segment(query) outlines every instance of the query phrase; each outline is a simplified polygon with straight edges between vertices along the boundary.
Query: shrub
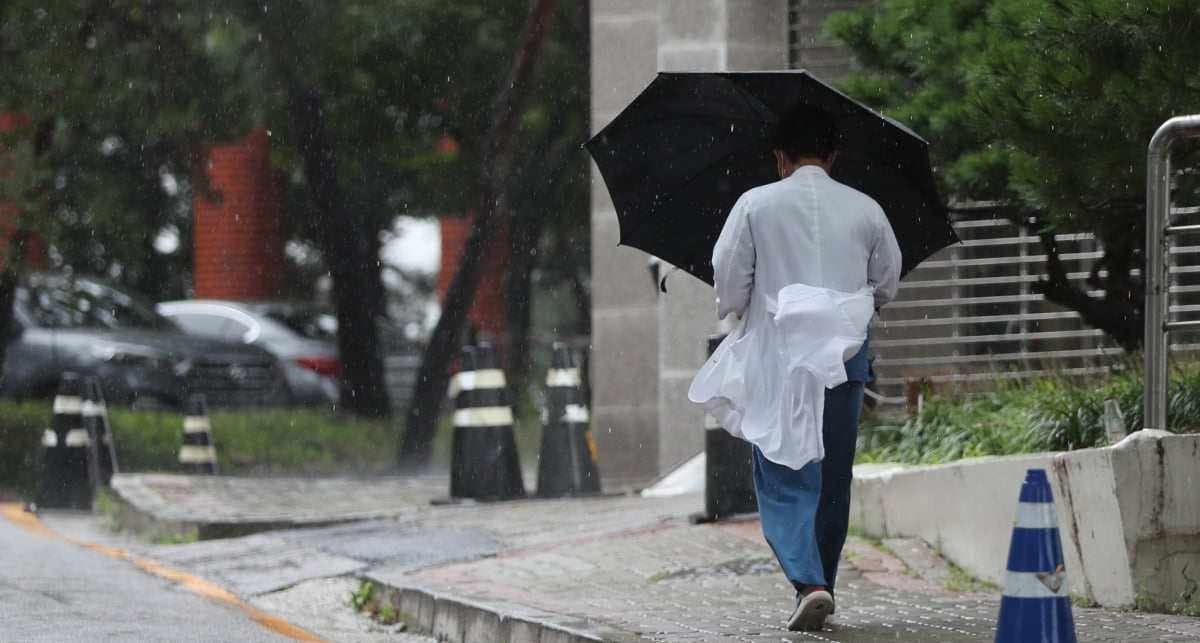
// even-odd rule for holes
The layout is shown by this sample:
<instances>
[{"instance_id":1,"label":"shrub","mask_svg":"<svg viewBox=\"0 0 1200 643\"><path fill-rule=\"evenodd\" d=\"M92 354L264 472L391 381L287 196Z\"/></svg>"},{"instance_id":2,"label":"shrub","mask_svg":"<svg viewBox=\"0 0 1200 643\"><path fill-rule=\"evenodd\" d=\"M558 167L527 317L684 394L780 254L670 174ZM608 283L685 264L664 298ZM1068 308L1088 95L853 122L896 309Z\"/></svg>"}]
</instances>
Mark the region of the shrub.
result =
<instances>
[{"instance_id":1,"label":"shrub","mask_svg":"<svg viewBox=\"0 0 1200 643\"><path fill-rule=\"evenodd\" d=\"M1130 432L1143 424L1143 382L1140 369L1130 367L1110 375L1085 378L1053 377L1027 379L1000 384L997 390L984 394L929 397L919 413L911 417L880 413L867 416L860 431L859 462L899 462L913 464L935 464L966 457L1064 451L1105 445L1107 440L1103 419L1105 400L1115 399ZM1200 363L1181 365L1171 375L1168 413L1170 430L1186 434L1200 429Z\"/></svg>"}]
</instances>

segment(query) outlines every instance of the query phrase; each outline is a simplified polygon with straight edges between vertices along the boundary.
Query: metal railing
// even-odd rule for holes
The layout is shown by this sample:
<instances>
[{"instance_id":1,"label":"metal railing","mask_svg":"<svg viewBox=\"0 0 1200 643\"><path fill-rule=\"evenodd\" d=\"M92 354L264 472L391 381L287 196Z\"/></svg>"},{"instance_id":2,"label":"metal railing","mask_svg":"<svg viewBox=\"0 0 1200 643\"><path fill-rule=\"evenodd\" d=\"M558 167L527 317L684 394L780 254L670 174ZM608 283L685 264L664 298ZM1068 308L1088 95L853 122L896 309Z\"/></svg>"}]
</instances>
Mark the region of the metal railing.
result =
<instances>
[{"instance_id":1,"label":"metal railing","mask_svg":"<svg viewBox=\"0 0 1200 643\"><path fill-rule=\"evenodd\" d=\"M1147 165L1146 284L1145 331L1144 343L1145 353L1144 428L1167 429L1168 363L1167 333L1175 331L1200 330L1200 320L1168 321L1170 288L1168 258L1171 254L1170 237L1200 232L1200 225L1172 225L1169 217L1171 184L1170 153L1175 143L1184 138L1200 136L1200 115L1177 116L1164 122L1154 134L1148 147Z\"/></svg>"}]
</instances>

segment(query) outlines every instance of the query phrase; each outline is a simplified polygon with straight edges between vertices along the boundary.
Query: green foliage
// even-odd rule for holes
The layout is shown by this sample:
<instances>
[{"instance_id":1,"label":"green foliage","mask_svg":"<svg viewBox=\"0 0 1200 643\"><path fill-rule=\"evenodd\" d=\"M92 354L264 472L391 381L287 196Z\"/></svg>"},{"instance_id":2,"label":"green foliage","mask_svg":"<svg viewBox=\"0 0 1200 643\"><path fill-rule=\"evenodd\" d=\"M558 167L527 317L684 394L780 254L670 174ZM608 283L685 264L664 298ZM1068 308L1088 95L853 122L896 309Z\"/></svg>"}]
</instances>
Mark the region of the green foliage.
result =
<instances>
[{"instance_id":1,"label":"green foliage","mask_svg":"<svg viewBox=\"0 0 1200 643\"><path fill-rule=\"evenodd\" d=\"M384 625L392 625L398 622L398 617L394 605L389 603L382 606L377 617L377 620Z\"/></svg>"},{"instance_id":2,"label":"green foliage","mask_svg":"<svg viewBox=\"0 0 1200 643\"><path fill-rule=\"evenodd\" d=\"M369 603L371 599L373 583L369 581L362 581L357 590L351 592L349 601L352 608L357 612L364 610Z\"/></svg>"},{"instance_id":3,"label":"green foliage","mask_svg":"<svg viewBox=\"0 0 1200 643\"><path fill-rule=\"evenodd\" d=\"M21 497L31 497L37 481L38 451L43 431L50 426L51 408L47 405L0 403L0 497L6 489Z\"/></svg>"},{"instance_id":4,"label":"green foliage","mask_svg":"<svg viewBox=\"0 0 1200 643\"><path fill-rule=\"evenodd\" d=\"M4 198L18 203L28 222L55 246L54 261L85 271L110 274L157 299L185 297L189 288L192 196L204 183L193 183L193 169L204 145L236 141L260 125L270 132L274 164L281 169L286 237L302 246L322 248L310 221L315 209L302 165L305 142L289 130L288 91L300 84L318 91L348 208L375 230L387 229L395 215L457 214L478 208L480 147L492 117L493 98L502 90L529 4L526 0L496 0L485 5L434 0L357 0L348 4L300 0L276 7L261 3L116 0L102 3L11 1L0 4L0 112L21 111L34 120L23 140L39 151L11 159L20 172L0 174L6 180ZM519 120L517 169L509 182L514 210L549 219L549 245L586 237L588 185L585 154L579 145L587 133L587 59L579 45L585 24L580 12L561 10L549 37L533 97ZM555 274L586 269L587 255L578 248L573 252L548 253ZM178 230L180 248L165 255L151 246L158 231ZM307 279L291 279L299 292L324 269L317 260L293 267ZM457 152L438 147L445 136L457 142Z\"/></svg>"},{"instance_id":5,"label":"green foliage","mask_svg":"<svg viewBox=\"0 0 1200 643\"><path fill-rule=\"evenodd\" d=\"M1104 252L1084 287L1049 263L1045 281L1034 285L1052 301L1080 312L1086 321L1109 334L1126 349L1141 343L1142 283L1130 275L1142 265L1147 147L1155 130L1171 116L1200 112L1200 81L1191 70L1200 54L1200 39L1193 37L1200 13L1195 2L1098 0L887 0L881 4L833 16L826 24L827 34L854 53L864 67L841 82L842 89L913 128L928 139L937 181L950 202L986 201L996 204L997 213L1035 233L1094 233ZM1194 172L1180 175L1173 197L1178 204L1197 201L1197 178ZM1180 142L1172 157L1176 168L1196 167L1200 160L1195 142Z\"/></svg>"},{"instance_id":6,"label":"green foliage","mask_svg":"<svg viewBox=\"0 0 1200 643\"><path fill-rule=\"evenodd\" d=\"M330 474L381 474L391 472L397 429L389 423L363 420L327 411L309 410L270 410L237 412L215 411L209 416L220 473L229 475ZM165 413L109 409L108 416L121 472L159 471L178 472L178 452L182 442L183 416ZM47 402L0 403L0 488L20 497L30 498L36 486L40 456L40 437L52 420L52 408Z\"/></svg>"},{"instance_id":7,"label":"green foliage","mask_svg":"<svg viewBox=\"0 0 1200 643\"><path fill-rule=\"evenodd\" d=\"M860 462L899 462L913 464L936 464L969 457L1062 451L1101 446L1107 443L1103 420L1104 401L1115 400L1130 431L1142 426L1143 383L1140 372L1133 368L1111 375L1083 379L1063 377L1039 378L1001 384L996 391L985 394L928 398L919 413L906 419L874 414L864 422L860 435ZM1200 364L1188 364L1175 369L1171 377L1168 412L1170 429L1179 433L1200 432Z\"/></svg>"},{"instance_id":8,"label":"green foliage","mask_svg":"<svg viewBox=\"0 0 1200 643\"><path fill-rule=\"evenodd\" d=\"M1069 229L1097 230L1103 237L1113 225L1130 226L1128 207L1144 200L1146 147L1153 132L1168 117L1200 110L1200 81L1187 71L1200 53L1200 43L1191 32L1200 16L1194 3L1162 0L1135 3L1085 0L1039 1L955 0L933 3L916 0L888 0L879 7L834 15L826 25L827 33L855 53L865 69L846 78L843 88L913 127L927 138L943 187L959 198L1010 199L1027 209L1047 213L1046 222Z\"/></svg>"},{"instance_id":9,"label":"green foliage","mask_svg":"<svg viewBox=\"0 0 1200 643\"><path fill-rule=\"evenodd\" d=\"M326 411L281 409L243 412L213 411L209 417L219 470L224 475L269 475L285 473L381 473L390 467L397 430L386 422L368 421ZM182 440L183 416L173 414L110 410L110 420L120 468L127 471L178 471L178 450Z\"/></svg>"}]
</instances>

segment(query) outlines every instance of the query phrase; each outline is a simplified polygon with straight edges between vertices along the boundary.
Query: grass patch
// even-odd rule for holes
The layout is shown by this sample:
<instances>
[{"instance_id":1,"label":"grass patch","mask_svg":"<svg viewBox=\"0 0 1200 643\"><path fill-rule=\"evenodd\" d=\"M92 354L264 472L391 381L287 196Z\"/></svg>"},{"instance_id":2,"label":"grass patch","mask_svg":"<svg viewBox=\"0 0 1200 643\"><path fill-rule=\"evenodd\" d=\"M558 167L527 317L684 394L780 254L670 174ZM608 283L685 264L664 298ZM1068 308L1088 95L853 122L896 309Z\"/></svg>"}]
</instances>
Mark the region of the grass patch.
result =
<instances>
[{"instance_id":1,"label":"grass patch","mask_svg":"<svg viewBox=\"0 0 1200 643\"><path fill-rule=\"evenodd\" d=\"M960 567L946 560L947 568L947 575L942 584L947 590L958 592L994 592L999 589L995 584L977 579Z\"/></svg>"},{"instance_id":2,"label":"grass patch","mask_svg":"<svg viewBox=\"0 0 1200 643\"><path fill-rule=\"evenodd\" d=\"M241 476L306 475L380 475L394 472L398 440L402 437L403 415L386 420L366 420L325 409L229 410L211 410L209 416L219 474ZM108 417L120 472L179 472L178 452L182 442L184 416L176 413L109 408ZM22 403L0 402L0 498L27 499L34 497L41 458L40 443L42 432L52 424L52 406L49 401L31 401ZM513 434L524 470L536 471L542 430L538 409L532 401L522 400ZM441 414L432 447L431 463L435 469L449 467L454 429L450 412Z\"/></svg>"},{"instance_id":3,"label":"grass patch","mask_svg":"<svg viewBox=\"0 0 1200 643\"><path fill-rule=\"evenodd\" d=\"M249 411L212 411L209 417L219 472L230 475L269 475L325 473L381 473L392 467L399 431L392 421L368 421L325 410L281 409ZM119 467L124 471L178 471L178 452L183 433L183 415L110 409L109 415Z\"/></svg>"},{"instance_id":4,"label":"grass patch","mask_svg":"<svg viewBox=\"0 0 1200 643\"><path fill-rule=\"evenodd\" d=\"M43 430L49 428L53 410L47 405L0 403L0 497L4 496L6 490L18 497L32 497L37 481L38 451Z\"/></svg>"},{"instance_id":5,"label":"grass patch","mask_svg":"<svg viewBox=\"0 0 1200 643\"><path fill-rule=\"evenodd\" d=\"M1129 367L1119 373L1084 378L1050 377L998 382L995 390L985 394L935 396L927 399L921 411L913 417L902 413L874 413L864 418L859 441L858 462L898 462L910 464L937 464L970 457L1063 451L1102 446L1108 443L1103 423L1104 400L1115 399L1129 430L1142 426L1144 385L1140 368ZM1200 431L1200 363L1179 365L1171 375L1168 408L1170 430L1180 434Z\"/></svg>"},{"instance_id":6,"label":"grass patch","mask_svg":"<svg viewBox=\"0 0 1200 643\"><path fill-rule=\"evenodd\" d=\"M368 475L394 472L397 442L402 432L402 418L374 422L327 410L300 409L213 411L209 417L221 475L259 476L274 475ZM107 412L120 472L175 472L179 470L178 453L182 442L184 417L180 414L112 408ZM0 497L31 498L35 493L41 460L40 443L43 431L52 425L52 405L44 400L19 403L0 401Z\"/></svg>"}]
</instances>

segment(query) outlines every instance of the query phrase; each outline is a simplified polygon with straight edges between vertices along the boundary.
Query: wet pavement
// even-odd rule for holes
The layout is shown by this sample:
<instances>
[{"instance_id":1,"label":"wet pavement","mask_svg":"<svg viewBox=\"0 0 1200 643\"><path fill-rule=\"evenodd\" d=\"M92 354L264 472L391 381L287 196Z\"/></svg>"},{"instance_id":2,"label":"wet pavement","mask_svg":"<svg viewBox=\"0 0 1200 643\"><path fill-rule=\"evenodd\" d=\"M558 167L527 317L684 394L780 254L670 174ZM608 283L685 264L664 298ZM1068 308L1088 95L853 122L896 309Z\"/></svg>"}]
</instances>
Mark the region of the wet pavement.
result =
<instances>
[{"instance_id":1,"label":"wet pavement","mask_svg":"<svg viewBox=\"0 0 1200 643\"><path fill-rule=\"evenodd\" d=\"M947 588L948 568L923 542L899 540L882 544L854 538L848 543L839 578L836 612L823 632L788 633L783 625L795 600L753 518L718 524L692 524L688 517L704 507L700 493L648 499L632 495L445 505L448 479L436 476L364 479L236 478L125 474L114 479L114 491L125 507L120 523L142 533L234 536L175 545L135 545L142 554L210 580L240 595L264 597L306 581L334 578L370 579L382 599L391 601L409 628L452 641L845 641L992 641L999 607L999 589L956 591ZM1200 618L1077 608L1073 612L1079 641L1200 641Z\"/></svg>"}]
</instances>

